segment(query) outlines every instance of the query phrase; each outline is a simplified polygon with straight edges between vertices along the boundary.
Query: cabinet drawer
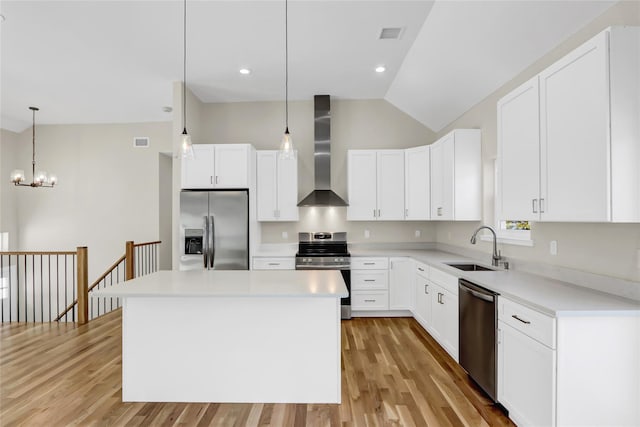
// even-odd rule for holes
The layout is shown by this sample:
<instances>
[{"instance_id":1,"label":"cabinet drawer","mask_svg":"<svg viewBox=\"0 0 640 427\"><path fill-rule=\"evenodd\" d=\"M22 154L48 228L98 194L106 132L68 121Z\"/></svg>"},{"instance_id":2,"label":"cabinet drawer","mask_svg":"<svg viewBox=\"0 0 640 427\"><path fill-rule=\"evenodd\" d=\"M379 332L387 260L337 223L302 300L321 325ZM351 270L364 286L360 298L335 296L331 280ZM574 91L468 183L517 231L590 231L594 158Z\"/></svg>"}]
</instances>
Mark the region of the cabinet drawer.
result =
<instances>
[{"instance_id":1,"label":"cabinet drawer","mask_svg":"<svg viewBox=\"0 0 640 427\"><path fill-rule=\"evenodd\" d=\"M429 268L429 277L431 281L441 286L445 289L454 294L454 295L458 295L458 279L457 277L434 268Z\"/></svg>"},{"instance_id":2,"label":"cabinet drawer","mask_svg":"<svg viewBox=\"0 0 640 427\"><path fill-rule=\"evenodd\" d=\"M380 257L371 258L357 257L351 257L351 270L375 270L388 269L388 258Z\"/></svg>"},{"instance_id":3,"label":"cabinet drawer","mask_svg":"<svg viewBox=\"0 0 640 427\"><path fill-rule=\"evenodd\" d=\"M388 289L388 270L365 270L361 271L351 271L351 290L369 290L373 289L386 290Z\"/></svg>"},{"instance_id":4,"label":"cabinet drawer","mask_svg":"<svg viewBox=\"0 0 640 427\"><path fill-rule=\"evenodd\" d=\"M499 305L498 318L505 323L528 336L555 350L556 344L555 334L556 330L555 323L555 318L546 315L534 310L501 297L499 297Z\"/></svg>"},{"instance_id":5,"label":"cabinet drawer","mask_svg":"<svg viewBox=\"0 0 640 427\"><path fill-rule=\"evenodd\" d=\"M271 257L267 258L255 257L253 259L253 270L295 270L295 257Z\"/></svg>"},{"instance_id":6,"label":"cabinet drawer","mask_svg":"<svg viewBox=\"0 0 640 427\"><path fill-rule=\"evenodd\" d=\"M365 292L359 291L353 291L351 297L352 310L356 311L358 310L362 311L367 310L389 310L388 292L386 291Z\"/></svg>"},{"instance_id":7,"label":"cabinet drawer","mask_svg":"<svg viewBox=\"0 0 640 427\"><path fill-rule=\"evenodd\" d=\"M416 262L416 267L415 271L417 275L423 277L421 278L428 279L429 277L429 266L425 264L418 262Z\"/></svg>"}]
</instances>

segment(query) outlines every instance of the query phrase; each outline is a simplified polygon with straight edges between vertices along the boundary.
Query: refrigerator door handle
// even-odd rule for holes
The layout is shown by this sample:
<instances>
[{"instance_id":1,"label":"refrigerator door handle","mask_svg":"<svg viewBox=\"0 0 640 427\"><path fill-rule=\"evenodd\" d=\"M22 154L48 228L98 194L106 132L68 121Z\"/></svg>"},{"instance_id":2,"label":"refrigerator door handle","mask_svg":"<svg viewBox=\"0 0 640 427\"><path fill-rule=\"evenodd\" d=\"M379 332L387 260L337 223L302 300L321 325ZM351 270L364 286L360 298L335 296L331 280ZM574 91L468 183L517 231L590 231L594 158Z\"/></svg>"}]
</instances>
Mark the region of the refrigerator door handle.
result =
<instances>
[{"instance_id":1,"label":"refrigerator door handle","mask_svg":"<svg viewBox=\"0 0 640 427\"><path fill-rule=\"evenodd\" d=\"M215 223L214 216L210 216L210 235L211 239L210 250L210 259L209 257L210 268L212 269L214 268L215 256Z\"/></svg>"},{"instance_id":2,"label":"refrigerator door handle","mask_svg":"<svg viewBox=\"0 0 640 427\"><path fill-rule=\"evenodd\" d=\"M204 224L203 253L204 269L207 269L208 259L208 245L209 225L207 216L204 216Z\"/></svg>"}]
</instances>

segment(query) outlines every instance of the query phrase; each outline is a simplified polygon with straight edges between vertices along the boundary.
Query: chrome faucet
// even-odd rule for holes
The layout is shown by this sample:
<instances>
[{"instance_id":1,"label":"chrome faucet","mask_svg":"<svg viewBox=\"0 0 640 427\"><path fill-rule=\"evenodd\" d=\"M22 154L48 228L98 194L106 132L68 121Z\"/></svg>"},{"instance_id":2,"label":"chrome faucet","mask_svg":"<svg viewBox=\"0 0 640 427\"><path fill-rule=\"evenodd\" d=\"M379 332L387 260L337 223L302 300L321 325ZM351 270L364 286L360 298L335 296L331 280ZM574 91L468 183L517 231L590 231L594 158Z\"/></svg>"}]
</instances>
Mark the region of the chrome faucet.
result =
<instances>
[{"instance_id":1,"label":"chrome faucet","mask_svg":"<svg viewBox=\"0 0 640 427\"><path fill-rule=\"evenodd\" d=\"M497 249L497 237L495 231L491 227L487 226L481 226L475 230L470 240L470 244L476 244L476 236L479 231L483 229L488 229L493 235L493 245L492 266L499 266L500 261L502 257L500 253Z\"/></svg>"}]
</instances>

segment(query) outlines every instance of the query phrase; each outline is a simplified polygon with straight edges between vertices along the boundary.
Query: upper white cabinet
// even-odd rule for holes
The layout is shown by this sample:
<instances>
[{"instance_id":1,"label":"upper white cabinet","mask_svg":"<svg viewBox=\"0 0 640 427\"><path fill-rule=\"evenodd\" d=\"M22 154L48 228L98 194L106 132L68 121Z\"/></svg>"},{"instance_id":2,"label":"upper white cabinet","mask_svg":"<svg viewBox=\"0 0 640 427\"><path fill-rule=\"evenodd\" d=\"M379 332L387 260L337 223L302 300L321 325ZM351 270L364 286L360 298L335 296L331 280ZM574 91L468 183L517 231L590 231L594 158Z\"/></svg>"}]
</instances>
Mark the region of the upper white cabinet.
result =
<instances>
[{"instance_id":1,"label":"upper white cabinet","mask_svg":"<svg viewBox=\"0 0 640 427\"><path fill-rule=\"evenodd\" d=\"M283 158L279 155L277 150L256 151L257 189L257 221L298 221L297 192L298 194L297 179L297 158Z\"/></svg>"},{"instance_id":2,"label":"upper white cabinet","mask_svg":"<svg viewBox=\"0 0 640 427\"><path fill-rule=\"evenodd\" d=\"M540 171L539 162L540 158L539 93L538 77L536 76L500 100L497 105L498 156L500 177L499 182L501 195L499 208L501 219L539 220L540 178Z\"/></svg>"},{"instance_id":3,"label":"upper white cabinet","mask_svg":"<svg viewBox=\"0 0 640 427\"><path fill-rule=\"evenodd\" d=\"M481 133L479 129L456 129L431 145L430 161L431 181L431 220L481 220Z\"/></svg>"},{"instance_id":4,"label":"upper white cabinet","mask_svg":"<svg viewBox=\"0 0 640 427\"><path fill-rule=\"evenodd\" d=\"M347 220L404 220L404 150L348 150L348 183L349 205L347 209Z\"/></svg>"},{"instance_id":5,"label":"upper white cabinet","mask_svg":"<svg viewBox=\"0 0 640 427\"><path fill-rule=\"evenodd\" d=\"M251 146L247 144L193 144L194 159L182 159L182 188L188 189L207 188L249 188L249 175Z\"/></svg>"},{"instance_id":6,"label":"upper white cabinet","mask_svg":"<svg viewBox=\"0 0 640 427\"><path fill-rule=\"evenodd\" d=\"M640 27L612 27L602 32L549 67L532 80L506 96L498 104L498 135L500 174L500 189L502 193L501 216L505 219L526 219L563 222L636 222L640 221L640 112Z\"/></svg>"},{"instance_id":7,"label":"upper white cabinet","mask_svg":"<svg viewBox=\"0 0 640 427\"><path fill-rule=\"evenodd\" d=\"M405 150L405 219L410 220L430 220L430 151L429 146L422 146Z\"/></svg>"}]
</instances>

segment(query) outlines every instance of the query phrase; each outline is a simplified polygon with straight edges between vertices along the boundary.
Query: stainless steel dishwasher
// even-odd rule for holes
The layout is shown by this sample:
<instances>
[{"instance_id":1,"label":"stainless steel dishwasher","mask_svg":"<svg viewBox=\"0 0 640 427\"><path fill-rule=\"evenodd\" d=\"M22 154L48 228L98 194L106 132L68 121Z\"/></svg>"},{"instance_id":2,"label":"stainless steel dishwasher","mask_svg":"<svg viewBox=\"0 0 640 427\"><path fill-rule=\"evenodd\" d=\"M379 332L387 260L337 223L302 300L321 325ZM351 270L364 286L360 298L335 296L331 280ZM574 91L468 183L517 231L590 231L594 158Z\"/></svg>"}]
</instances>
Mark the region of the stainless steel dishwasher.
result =
<instances>
[{"instance_id":1,"label":"stainless steel dishwasher","mask_svg":"<svg viewBox=\"0 0 640 427\"><path fill-rule=\"evenodd\" d=\"M459 362L469 375L490 397L493 401L497 402L497 293L496 293L463 279L459 279Z\"/></svg>"}]
</instances>

